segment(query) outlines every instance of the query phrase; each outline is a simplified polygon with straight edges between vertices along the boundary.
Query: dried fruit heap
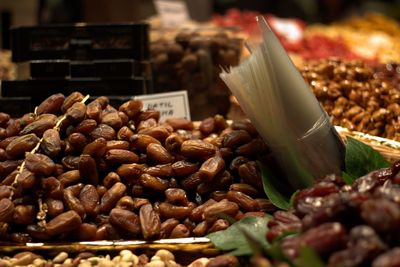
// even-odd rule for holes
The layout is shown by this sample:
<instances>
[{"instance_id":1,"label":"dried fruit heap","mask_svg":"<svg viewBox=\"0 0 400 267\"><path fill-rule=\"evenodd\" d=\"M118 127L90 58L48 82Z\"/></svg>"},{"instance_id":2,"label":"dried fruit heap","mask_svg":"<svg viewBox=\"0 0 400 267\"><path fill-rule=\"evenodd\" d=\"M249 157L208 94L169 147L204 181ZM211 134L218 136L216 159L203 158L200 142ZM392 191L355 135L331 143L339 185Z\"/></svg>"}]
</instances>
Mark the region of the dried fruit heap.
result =
<instances>
[{"instance_id":1,"label":"dried fruit heap","mask_svg":"<svg viewBox=\"0 0 400 267\"><path fill-rule=\"evenodd\" d=\"M299 235L291 236L284 239L281 244L285 254L292 258L297 258L301 246L308 246L312 248L331 266L371 266L375 267L400 266L400 236L398 231L400 223L400 162L396 162L391 168L380 169L358 179L351 185L345 185L339 177L328 176L317 183L312 187L299 192L295 198L293 210L287 212L279 211L274 214L274 218L268 223L270 229L266 237L270 242L287 231L295 232L300 231Z\"/></svg>"},{"instance_id":2,"label":"dried fruit heap","mask_svg":"<svg viewBox=\"0 0 400 267\"><path fill-rule=\"evenodd\" d=\"M107 97L100 97L85 105L82 94L76 92L66 97L61 94L50 96L34 112L13 120L8 114L0 113L0 240L15 242L65 240L82 240L149 239L200 236L229 227L229 223L217 216L222 212L238 219L248 213L257 215L259 211L270 209L272 205L263 196L260 174L255 162L256 157L266 151L265 145L252 125L247 121L234 122L229 128L224 118L218 115L205 119L196 130L192 122L182 119L170 119L164 124L158 123L159 112L151 110L142 111L142 103L137 100L130 100L116 109L109 105Z\"/></svg>"}]
</instances>

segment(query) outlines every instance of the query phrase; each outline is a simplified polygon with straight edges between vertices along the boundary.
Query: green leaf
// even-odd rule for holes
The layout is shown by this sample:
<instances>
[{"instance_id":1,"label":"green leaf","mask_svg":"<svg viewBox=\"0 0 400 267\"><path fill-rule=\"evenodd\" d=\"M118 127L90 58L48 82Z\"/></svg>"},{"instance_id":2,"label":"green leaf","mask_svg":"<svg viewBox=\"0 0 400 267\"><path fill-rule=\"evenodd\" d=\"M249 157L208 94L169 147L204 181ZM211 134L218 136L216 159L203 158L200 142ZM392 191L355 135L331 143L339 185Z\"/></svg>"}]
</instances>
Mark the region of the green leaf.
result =
<instances>
[{"instance_id":1,"label":"green leaf","mask_svg":"<svg viewBox=\"0 0 400 267\"><path fill-rule=\"evenodd\" d=\"M295 262L296 267L311 267L309 266L316 267L325 267L325 265L318 255L312 248L306 246L300 248L300 252L298 257Z\"/></svg>"},{"instance_id":2,"label":"green leaf","mask_svg":"<svg viewBox=\"0 0 400 267\"><path fill-rule=\"evenodd\" d=\"M349 137L348 136L347 141L345 159L345 181L348 183L353 181L357 178L365 175L370 172L374 171L381 168L385 168L390 166L390 163L378 152L371 147L353 138Z\"/></svg>"},{"instance_id":3,"label":"green leaf","mask_svg":"<svg viewBox=\"0 0 400 267\"><path fill-rule=\"evenodd\" d=\"M296 190L292 195L290 198L289 203L290 207L292 207L294 203L296 196L300 191L301 190Z\"/></svg>"},{"instance_id":4,"label":"green leaf","mask_svg":"<svg viewBox=\"0 0 400 267\"><path fill-rule=\"evenodd\" d=\"M355 179L356 181L357 177L353 176L350 175L345 172L342 172L342 178L346 184L347 184L351 185L354 181Z\"/></svg>"},{"instance_id":5,"label":"green leaf","mask_svg":"<svg viewBox=\"0 0 400 267\"><path fill-rule=\"evenodd\" d=\"M286 196L283 192L282 194L282 188L277 185L279 181L276 175L267 165L263 164L260 162L258 162L261 171L264 190L269 200L277 207L283 210L288 210L291 206L290 201L290 197Z\"/></svg>"},{"instance_id":6,"label":"green leaf","mask_svg":"<svg viewBox=\"0 0 400 267\"><path fill-rule=\"evenodd\" d=\"M210 239L214 246L224 251L229 251L233 255L237 256L250 255L254 254L253 248L261 245L261 248L265 250L269 245L266 239L266 233L268 229L267 224L271 217L270 215L267 215L263 217L246 217L235 223L225 230L212 233L206 236L206 237ZM258 244L249 244L249 242L254 242L254 240Z\"/></svg>"},{"instance_id":7,"label":"green leaf","mask_svg":"<svg viewBox=\"0 0 400 267\"><path fill-rule=\"evenodd\" d=\"M292 261L289 257L285 255L280 244L280 242L276 242L274 241L271 246L267 249L267 255L271 258L277 261L281 262L285 262L291 267L296 267Z\"/></svg>"}]
</instances>

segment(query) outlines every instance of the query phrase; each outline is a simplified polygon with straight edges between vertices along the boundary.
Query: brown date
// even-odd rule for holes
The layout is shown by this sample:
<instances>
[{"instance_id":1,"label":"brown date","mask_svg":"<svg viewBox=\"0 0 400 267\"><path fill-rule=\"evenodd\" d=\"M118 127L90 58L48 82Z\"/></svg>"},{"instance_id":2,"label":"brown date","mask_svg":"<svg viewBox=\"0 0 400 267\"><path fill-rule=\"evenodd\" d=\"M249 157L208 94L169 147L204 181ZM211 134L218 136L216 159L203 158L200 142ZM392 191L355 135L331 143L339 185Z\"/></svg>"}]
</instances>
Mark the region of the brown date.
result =
<instances>
[{"instance_id":1,"label":"brown date","mask_svg":"<svg viewBox=\"0 0 400 267\"><path fill-rule=\"evenodd\" d=\"M203 214L205 209L210 206L217 203L214 199L209 199L203 204L198 206L192 210L189 219L195 222L199 222L203 220Z\"/></svg>"},{"instance_id":2,"label":"brown date","mask_svg":"<svg viewBox=\"0 0 400 267\"><path fill-rule=\"evenodd\" d=\"M25 154L25 152L29 152L36 146L40 139L34 134L32 133L33 134L28 134L18 137L10 142L7 146L6 148L6 152L9 159L15 159L23 157Z\"/></svg>"},{"instance_id":3,"label":"brown date","mask_svg":"<svg viewBox=\"0 0 400 267\"><path fill-rule=\"evenodd\" d=\"M67 190L70 188L68 188L64 190L63 199L63 201L68 209L76 211L77 214L83 219L85 216L86 215L85 210L81 202L80 201L75 195L72 190Z\"/></svg>"},{"instance_id":4,"label":"brown date","mask_svg":"<svg viewBox=\"0 0 400 267\"><path fill-rule=\"evenodd\" d=\"M159 212L161 216L162 217L167 219L169 218L184 219L188 217L191 213L192 212L192 208L183 206L176 206L169 203L164 202L159 205Z\"/></svg>"},{"instance_id":5,"label":"brown date","mask_svg":"<svg viewBox=\"0 0 400 267\"><path fill-rule=\"evenodd\" d=\"M65 99L61 107L62 114L63 113L64 113L71 107L76 103L81 101L85 98L84 97L80 92L74 92L65 98Z\"/></svg>"},{"instance_id":6,"label":"brown date","mask_svg":"<svg viewBox=\"0 0 400 267\"><path fill-rule=\"evenodd\" d=\"M80 122L84 119L86 111L86 106L84 103L80 102L76 102L69 108L68 109L65 114L67 119L73 122Z\"/></svg>"},{"instance_id":7,"label":"brown date","mask_svg":"<svg viewBox=\"0 0 400 267\"><path fill-rule=\"evenodd\" d=\"M50 177L46 178L42 178L41 181L41 185L44 191L49 197L53 198L58 199L62 198L63 194L64 187L62 183L57 179L54 177Z\"/></svg>"},{"instance_id":8,"label":"brown date","mask_svg":"<svg viewBox=\"0 0 400 267\"><path fill-rule=\"evenodd\" d=\"M165 148L171 153L179 153L181 148L182 143L185 141L185 138L176 133L173 133L167 137L165 141Z\"/></svg>"},{"instance_id":9,"label":"brown date","mask_svg":"<svg viewBox=\"0 0 400 267\"><path fill-rule=\"evenodd\" d=\"M230 201L237 203L241 209L242 209L245 211L256 211L259 207L258 203L254 199L247 195L241 192L235 191L228 191L227 195L227 199Z\"/></svg>"},{"instance_id":10,"label":"brown date","mask_svg":"<svg viewBox=\"0 0 400 267\"><path fill-rule=\"evenodd\" d=\"M88 214L94 214L94 212L99 203L100 198L96 189L96 187L90 184L86 184L82 189L79 194L79 199L84 208L85 212Z\"/></svg>"},{"instance_id":11,"label":"brown date","mask_svg":"<svg viewBox=\"0 0 400 267\"><path fill-rule=\"evenodd\" d=\"M94 139L100 138L104 138L107 141L116 139L117 134L115 130L110 126L105 124L99 124L90 134L90 136Z\"/></svg>"},{"instance_id":12,"label":"brown date","mask_svg":"<svg viewBox=\"0 0 400 267\"><path fill-rule=\"evenodd\" d=\"M128 196L124 196L117 202L116 207L117 208L125 209L127 210L134 211L136 209L135 202L132 198L133 197ZM146 204L149 203L148 201Z\"/></svg>"},{"instance_id":13,"label":"brown date","mask_svg":"<svg viewBox=\"0 0 400 267\"><path fill-rule=\"evenodd\" d=\"M210 228L209 227L208 233L212 233L217 231L221 231L226 229L230 226L229 222L223 219L219 219L215 221Z\"/></svg>"},{"instance_id":14,"label":"brown date","mask_svg":"<svg viewBox=\"0 0 400 267\"><path fill-rule=\"evenodd\" d=\"M181 148L181 154L186 157L196 159L203 159L208 158L214 155L216 151L216 147L215 146L205 142L201 140L187 140L182 143Z\"/></svg>"},{"instance_id":15,"label":"brown date","mask_svg":"<svg viewBox=\"0 0 400 267\"><path fill-rule=\"evenodd\" d=\"M72 147L75 151L80 151L87 145L88 141L87 137L83 134L78 132L74 133L73 133L68 136L68 142ZM66 151L64 152L68 153ZM64 149L66 150L68 149Z\"/></svg>"},{"instance_id":16,"label":"brown date","mask_svg":"<svg viewBox=\"0 0 400 267\"><path fill-rule=\"evenodd\" d=\"M22 160L8 160L0 162L0 177L5 177L16 169L22 162Z\"/></svg>"},{"instance_id":17,"label":"brown date","mask_svg":"<svg viewBox=\"0 0 400 267\"><path fill-rule=\"evenodd\" d=\"M62 105L65 99L65 97L63 94L59 93L58 94L54 94L45 99L37 108L36 110L36 114L39 115L46 113L57 114L60 112L61 108Z\"/></svg>"},{"instance_id":18,"label":"brown date","mask_svg":"<svg viewBox=\"0 0 400 267\"><path fill-rule=\"evenodd\" d=\"M163 222L162 221L160 233L160 238L168 238L170 235L172 231L179 223L179 221L178 220L174 218L169 218L171 219L168 219Z\"/></svg>"},{"instance_id":19,"label":"brown date","mask_svg":"<svg viewBox=\"0 0 400 267\"><path fill-rule=\"evenodd\" d=\"M139 217L134 213L130 211L118 208L115 208L111 210L109 219L111 224L112 224L130 233L135 235L139 234L141 230L140 228L140 224Z\"/></svg>"},{"instance_id":20,"label":"brown date","mask_svg":"<svg viewBox=\"0 0 400 267\"><path fill-rule=\"evenodd\" d=\"M37 154L27 153L25 159L25 167L30 171L36 175L39 176L50 176L53 172L55 169L55 164L52 159L45 155L36 153Z\"/></svg>"},{"instance_id":21,"label":"brown date","mask_svg":"<svg viewBox=\"0 0 400 267\"><path fill-rule=\"evenodd\" d=\"M101 137L94 140L94 141L90 143L85 146L82 152L82 154L87 154L93 157L101 157L105 154L106 150L107 141L105 138Z\"/></svg>"},{"instance_id":22,"label":"brown date","mask_svg":"<svg viewBox=\"0 0 400 267\"><path fill-rule=\"evenodd\" d=\"M4 198L0 200L0 222L4 222L7 223L12 221L15 208L13 202L7 198Z\"/></svg>"},{"instance_id":23,"label":"brown date","mask_svg":"<svg viewBox=\"0 0 400 267\"><path fill-rule=\"evenodd\" d=\"M172 132L168 127L161 125L160 126L156 126L143 129L142 128L139 132L139 134L144 134L149 135L161 142L164 142L165 140Z\"/></svg>"},{"instance_id":24,"label":"brown date","mask_svg":"<svg viewBox=\"0 0 400 267\"><path fill-rule=\"evenodd\" d=\"M115 184L102 196L100 204L100 208L102 212L109 212L116 204L121 197L125 194L126 190L126 186L123 184L119 182Z\"/></svg>"},{"instance_id":25,"label":"brown date","mask_svg":"<svg viewBox=\"0 0 400 267\"><path fill-rule=\"evenodd\" d=\"M82 121L74 128L74 132L82 133L83 134L87 135L91 133L97 126L97 124L96 120L90 119L86 119Z\"/></svg>"},{"instance_id":26,"label":"brown date","mask_svg":"<svg viewBox=\"0 0 400 267\"><path fill-rule=\"evenodd\" d=\"M215 128L215 120L212 116L201 121L201 123L199 127L199 130L206 136L207 136L214 132Z\"/></svg>"},{"instance_id":27,"label":"brown date","mask_svg":"<svg viewBox=\"0 0 400 267\"><path fill-rule=\"evenodd\" d=\"M219 172L225 168L225 162L222 157L221 157L217 155L206 160L201 166L198 172L203 182L210 182Z\"/></svg>"},{"instance_id":28,"label":"brown date","mask_svg":"<svg viewBox=\"0 0 400 267\"><path fill-rule=\"evenodd\" d=\"M35 209L33 205L18 205L16 206L15 207L13 217L13 223L19 224L26 225L34 223L36 215L36 213Z\"/></svg>"},{"instance_id":29,"label":"brown date","mask_svg":"<svg viewBox=\"0 0 400 267\"><path fill-rule=\"evenodd\" d=\"M178 224L172 231L169 237L170 238L185 238L190 236L190 230L183 224Z\"/></svg>"},{"instance_id":30,"label":"brown date","mask_svg":"<svg viewBox=\"0 0 400 267\"><path fill-rule=\"evenodd\" d=\"M139 181L142 186L153 190L160 191L165 191L169 186L169 184L167 180L161 179L162 178L152 176L148 174L145 173L140 176Z\"/></svg>"},{"instance_id":31,"label":"brown date","mask_svg":"<svg viewBox=\"0 0 400 267\"><path fill-rule=\"evenodd\" d=\"M189 201L187 197L186 193L183 189L177 188L169 188L163 193L165 193L166 199L167 202L176 205L187 205Z\"/></svg>"},{"instance_id":32,"label":"brown date","mask_svg":"<svg viewBox=\"0 0 400 267\"><path fill-rule=\"evenodd\" d=\"M132 119L139 113L143 107L143 105L142 101L138 100L130 100L124 103L119 107L119 111L123 112L130 118L128 119Z\"/></svg>"},{"instance_id":33,"label":"brown date","mask_svg":"<svg viewBox=\"0 0 400 267\"><path fill-rule=\"evenodd\" d=\"M61 151L61 143L60 136L58 131L54 129L49 129L44 132L42 141L40 147L44 153L48 156L53 158L57 156Z\"/></svg>"},{"instance_id":34,"label":"brown date","mask_svg":"<svg viewBox=\"0 0 400 267\"><path fill-rule=\"evenodd\" d=\"M146 168L145 172L150 175L160 177L169 177L173 176L173 170L171 164L165 164L161 165L158 165Z\"/></svg>"},{"instance_id":35,"label":"brown date","mask_svg":"<svg viewBox=\"0 0 400 267\"><path fill-rule=\"evenodd\" d=\"M33 133L40 137L42 136L45 131L54 127L58 118L55 115L51 114L44 114L37 116L37 118L33 122L29 124L21 130L20 135L24 135L26 134Z\"/></svg>"},{"instance_id":36,"label":"brown date","mask_svg":"<svg viewBox=\"0 0 400 267\"><path fill-rule=\"evenodd\" d=\"M120 182L121 182L120 176L116 173L114 172L110 172L104 177L103 181L103 185L108 189L112 187L115 183Z\"/></svg>"},{"instance_id":37,"label":"brown date","mask_svg":"<svg viewBox=\"0 0 400 267\"><path fill-rule=\"evenodd\" d=\"M223 200L217 203L211 205L205 208L204 213L204 218L205 218L207 222L213 222L219 219L219 215L221 214L225 214L230 216L233 217L236 215L239 210L239 208L237 204L233 202Z\"/></svg>"},{"instance_id":38,"label":"brown date","mask_svg":"<svg viewBox=\"0 0 400 267\"><path fill-rule=\"evenodd\" d=\"M98 172L97 169L96 162L91 156L86 154L82 154L80 157L78 168L79 168L80 177L87 181L89 183L96 186L98 184L99 178Z\"/></svg>"},{"instance_id":39,"label":"brown date","mask_svg":"<svg viewBox=\"0 0 400 267\"><path fill-rule=\"evenodd\" d=\"M81 180L81 176L79 170L72 170L63 173L56 178L59 180L62 185L67 186L72 185L77 183Z\"/></svg>"},{"instance_id":40,"label":"brown date","mask_svg":"<svg viewBox=\"0 0 400 267\"><path fill-rule=\"evenodd\" d=\"M61 162L63 166L67 169L73 170L78 169L79 161L80 157L78 156L66 156L62 158Z\"/></svg>"},{"instance_id":41,"label":"brown date","mask_svg":"<svg viewBox=\"0 0 400 267\"><path fill-rule=\"evenodd\" d=\"M174 130L182 129L185 130L193 130L194 128L193 122L184 118L168 118L167 120L166 118L166 123L172 126Z\"/></svg>"},{"instance_id":42,"label":"brown date","mask_svg":"<svg viewBox=\"0 0 400 267\"><path fill-rule=\"evenodd\" d=\"M128 141L116 140L110 140L112 141L107 141L106 150L107 151L108 151L112 149L118 149L129 150L130 145Z\"/></svg>"},{"instance_id":43,"label":"brown date","mask_svg":"<svg viewBox=\"0 0 400 267\"><path fill-rule=\"evenodd\" d=\"M161 228L161 222L158 213L155 212L151 204L146 204L142 206L141 206L139 214L141 228L144 239L148 240L149 239L156 239L159 237Z\"/></svg>"},{"instance_id":44,"label":"brown date","mask_svg":"<svg viewBox=\"0 0 400 267\"><path fill-rule=\"evenodd\" d=\"M101 123L104 124L105 124L110 126L116 130L120 129L123 126L122 121L117 111L113 112L109 112L103 115L101 119Z\"/></svg>"},{"instance_id":45,"label":"brown date","mask_svg":"<svg viewBox=\"0 0 400 267\"><path fill-rule=\"evenodd\" d=\"M101 120L102 110L102 106L100 102L96 100L94 100L88 104L86 110L86 117L96 122L100 122Z\"/></svg>"},{"instance_id":46,"label":"brown date","mask_svg":"<svg viewBox=\"0 0 400 267\"><path fill-rule=\"evenodd\" d=\"M159 145L162 143L155 138L149 135L141 134L136 134L132 136L129 139L131 143L133 148L139 151L144 152L146 151L148 145L152 143L159 144Z\"/></svg>"},{"instance_id":47,"label":"brown date","mask_svg":"<svg viewBox=\"0 0 400 267\"><path fill-rule=\"evenodd\" d=\"M0 126L3 127L5 126L10 118L10 115L6 113L2 112L0 112Z\"/></svg>"},{"instance_id":48,"label":"brown date","mask_svg":"<svg viewBox=\"0 0 400 267\"><path fill-rule=\"evenodd\" d=\"M195 236L202 237L206 235L208 230L208 226L206 221L201 221L203 222L198 223L194 229L192 231Z\"/></svg>"},{"instance_id":49,"label":"brown date","mask_svg":"<svg viewBox=\"0 0 400 267\"><path fill-rule=\"evenodd\" d=\"M63 201L56 199L51 198L47 198L45 202L47 204L48 210L48 215L53 218L59 215L64 212L64 206Z\"/></svg>"},{"instance_id":50,"label":"brown date","mask_svg":"<svg viewBox=\"0 0 400 267\"><path fill-rule=\"evenodd\" d=\"M59 215L48 222L45 227L46 231L47 234L51 236L57 235L62 233L66 233L78 228L81 225L82 221L80 216L75 211L71 210L70 210Z\"/></svg>"},{"instance_id":51,"label":"brown date","mask_svg":"<svg viewBox=\"0 0 400 267\"><path fill-rule=\"evenodd\" d=\"M78 228L74 230L71 234L72 235L74 240L85 241L92 241L96 239L96 235L97 229L96 225L87 223L82 223Z\"/></svg>"},{"instance_id":52,"label":"brown date","mask_svg":"<svg viewBox=\"0 0 400 267\"><path fill-rule=\"evenodd\" d=\"M145 170L145 166L142 164L133 163L131 164L124 164L119 167L116 172L120 177L127 179L136 179L140 177L141 175Z\"/></svg>"},{"instance_id":53,"label":"brown date","mask_svg":"<svg viewBox=\"0 0 400 267\"><path fill-rule=\"evenodd\" d=\"M139 159L138 155L131 151L122 149L112 149L108 151L107 151L105 155L105 157L106 161L112 164L123 164L136 163L140 160Z\"/></svg>"},{"instance_id":54,"label":"brown date","mask_svg":"<svg viewBox=\"0 0 400 267\"><path fill-rule=\"evenodd\" d=\"M146 150L148 159L149 159L158 164L163 164L172 163L174 160L174 158L162 145L154 143L152 143L148 145Z\"/></svg>"},{"instance_id":55,"label":"brown date","mask_svg":"<svg viewBox=\"0 0 400 267\"><path fill-rule=\"evenodd\" d=\"M183 177L194 173L194 172L198 171L199 167L199 164L190 162L185 160L180 160L182 161L177 161L172 164L172 168L175 175L179 177Z\"/></svg>"}]
</instances>

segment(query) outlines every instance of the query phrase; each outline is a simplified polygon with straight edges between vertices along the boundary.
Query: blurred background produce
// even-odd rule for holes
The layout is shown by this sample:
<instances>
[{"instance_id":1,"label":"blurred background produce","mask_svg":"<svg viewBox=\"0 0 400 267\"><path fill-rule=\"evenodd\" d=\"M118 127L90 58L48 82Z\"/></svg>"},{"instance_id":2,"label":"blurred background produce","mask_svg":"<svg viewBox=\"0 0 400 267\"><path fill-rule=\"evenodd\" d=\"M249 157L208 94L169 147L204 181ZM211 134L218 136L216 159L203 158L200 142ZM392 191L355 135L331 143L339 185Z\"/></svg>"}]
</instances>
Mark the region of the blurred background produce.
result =
<instances>
[{"instance_id":1,"label":"blurred background produce","mask_svg":"<svg viewBox=\"0 0 400 267\"><path fill-rule=\"evenodd\" d=\"M254 16L263 15L334 124L345 127L348 135L380 144L391 162L398 160L400 135L400 2L396 0L293 0L271 1L245 0L160 0L186 5L188 19L168 27L161 17L155 1L141 0L0 0L0 241L23 242L41 240L52 243L55 239L67 242L85 240L145 239L150 240L177 237L202 237L228 228L233 222L228 217L219 218L216 214L223 211L235 219L272 214L277 208L267 199L261 181L262 175L256 161L270 152L229 90L219 77L222 68L237 65L251 53L252 47L260 42L260 34ZM345 266L362 266L375 260L372 266L390 266L398 257L397 227L399 220L398 193L399 164L395 163L388 169L382 169L346 185L338 176L327 176L293 198L294 207L289 213L278 211L270 222L269 241L284 230L298 230L300 235L283 240L283 252L298 262L299 243L310 245L324 262L333 266L337 261L346 262ZM81 28L63 44L79 55L79 59L66 56L55 58L39 58L53 61L13 60L12 44L17 42L10 34L9 27L51 25L56 26L67 23L100 23L105 23L144 22L150 26L143 33L142 49L122 58L115 54L103 62L98 58L87 57L95 47ZM169 247L171 252L144 249L131 251L116 249L102 253L51 250L47 253L10 250L2 243L0 265L71 266L110 266L116 262L121 266L155 266L288 266L264 256L215 257L222 251L208 250L213 244L207 243L209 247L182 260L177 249ZM174 91L188 90L192 120L171 119L161 124L158 111L140 110L140 103L130 99L134 95ZM30 66L36 64L47 73L54 73L54 61L68 65L67 74L55 77L30 75ZM71 67L101 64L106 67L97 73L71 74ZM124 46L126 42L105 37L100 44ZM42 136L46 137L39 151L25 156L24 152L30 151ZM54 125L65 115L69 118L62 123L58 139ZM28 163L22 176L15 170L26 158ZM38 43L53 43L49 39L38 36ZM79 103L89 91L92 97L84 103ZM53 104L39 105L48 96ZM121 60L128 64L116 70ZM101 148L99 154L93 153L93 147ZM110 36L105 27L100 35ZM48 105L57 105L55 110L48 109ZM268 155L265 160L274 163ZM197 157L199 151L206 154Z\"/></svg>"}]
</instances>

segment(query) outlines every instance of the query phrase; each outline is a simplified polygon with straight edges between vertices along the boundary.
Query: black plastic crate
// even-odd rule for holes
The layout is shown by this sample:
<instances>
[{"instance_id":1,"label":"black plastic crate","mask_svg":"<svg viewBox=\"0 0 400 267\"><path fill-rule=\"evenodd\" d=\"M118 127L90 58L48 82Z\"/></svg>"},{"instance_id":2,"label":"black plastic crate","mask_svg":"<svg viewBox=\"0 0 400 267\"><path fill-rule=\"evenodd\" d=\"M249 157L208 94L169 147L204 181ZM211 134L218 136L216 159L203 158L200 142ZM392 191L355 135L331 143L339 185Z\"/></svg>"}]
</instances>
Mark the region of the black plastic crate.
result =
<instances>
[{"instance_id":1,"label":"black plastic crate","mask_svg":"<svg viewBox=\"0 0 400 267\"><path fill-rule=\"evenodd\" d=\"M15 27L11 29L12 43L12 54L14 62L19 62L35 60L52 59L86 60L105 59L132 59L140 61L149 59L149 25L145 23L101 24L94 24L78 23L76 24L67 24L45 25L30 27Z\"/></svg>"}]
</instances>

